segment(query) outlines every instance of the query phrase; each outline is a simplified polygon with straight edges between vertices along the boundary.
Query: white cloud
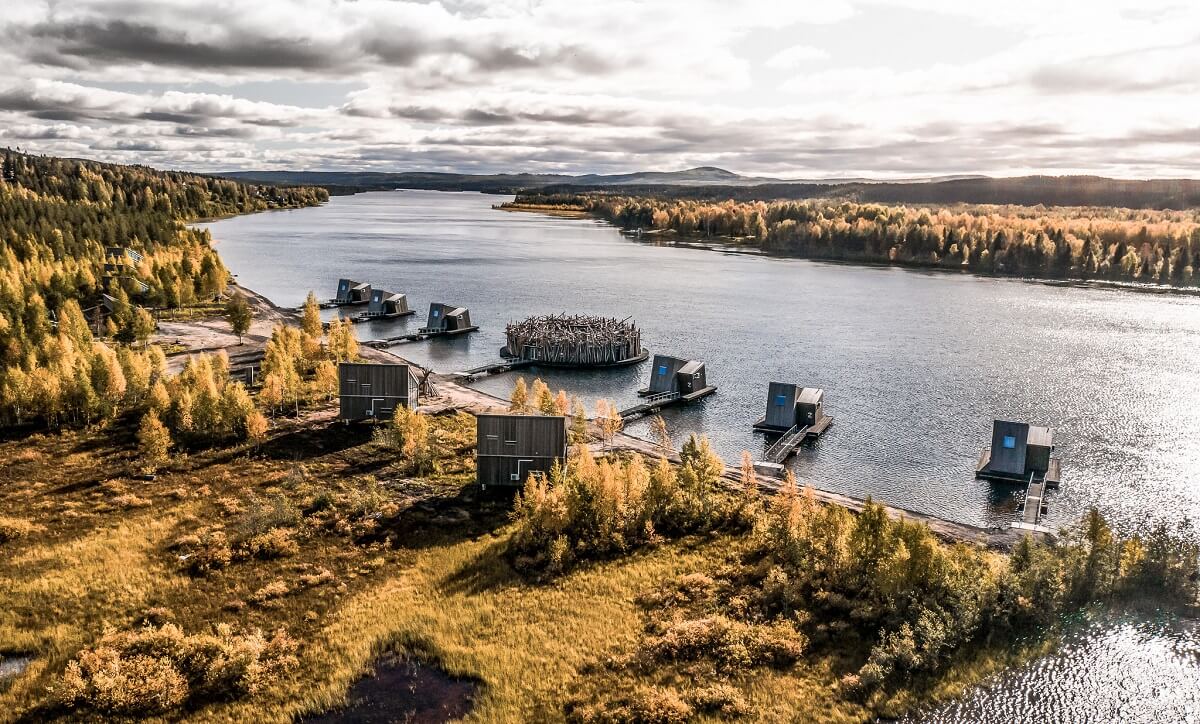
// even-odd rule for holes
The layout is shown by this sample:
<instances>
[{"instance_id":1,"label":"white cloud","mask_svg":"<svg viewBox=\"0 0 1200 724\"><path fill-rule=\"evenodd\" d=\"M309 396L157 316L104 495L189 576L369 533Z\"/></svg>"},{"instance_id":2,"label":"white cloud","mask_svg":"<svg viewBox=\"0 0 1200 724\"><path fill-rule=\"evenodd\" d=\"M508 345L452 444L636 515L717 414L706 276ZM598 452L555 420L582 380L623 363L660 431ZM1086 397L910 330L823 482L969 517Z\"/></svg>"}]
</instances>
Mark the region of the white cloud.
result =
<instances>
[{"instance_id":1,"label":"white cloud","mask_svg":"<svg viewBox=\"0 0 1200 724\"><path fill-rule=\"evenodd\" d=\"M371 0L331 3L321 0L79 0L71 2L20 2L0 20L0 131L5 141L55 152L205 169L275 165L334 168L611 171L713 164L748 173L787 176L911 175L929 173L1095 172L1116 175L1200 175L1195 118L1200 117L1200 6L1175 1L1016 0L1000 5L937 0L840 0L818 3L614 0L608 3ZM305 82L352 88L339 103L302 97ZM271 102L278 94L254 91L287 83L290 103Z\"/></svg>"},{"instance_id":2,"label":"white cloud","mask_svg":"<svg viewBox=\"0 0 1200 724\"><path fill-rule=\"evenodd\" d=\"M830 56L827 51L810 46L802 45L797 45L785 49L776 53L766 60L764 64L768 67L783 70L797 70L809 66L812 62L826 60Z\"/></svg>"}]
</instances>

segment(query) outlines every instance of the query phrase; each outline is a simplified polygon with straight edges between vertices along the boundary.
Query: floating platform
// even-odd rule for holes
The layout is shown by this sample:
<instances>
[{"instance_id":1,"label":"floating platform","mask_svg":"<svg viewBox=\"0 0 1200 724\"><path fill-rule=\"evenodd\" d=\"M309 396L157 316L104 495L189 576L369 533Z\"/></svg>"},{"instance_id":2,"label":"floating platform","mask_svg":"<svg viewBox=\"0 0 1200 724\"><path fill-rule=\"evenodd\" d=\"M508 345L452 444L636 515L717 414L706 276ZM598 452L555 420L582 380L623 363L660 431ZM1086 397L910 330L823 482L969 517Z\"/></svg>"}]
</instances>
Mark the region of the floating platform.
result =
<instances>
[{"instance_id":1,"label":"floating platform","mask_svg":"<svg viewBox=\"0 0 1200 724\"><path fill-rule=\"evenodd\" d=\"M374 340L369 340L362 344L378 349L384 349L388 347L410 342L421 341L436 338L458 336L478 331L479 326L471 326L460 329L450 330L442 330L422 328L419 332Z\"/></svg>"},{"instance_id":2,"label":"floating platform","mask_svg":"<svg viewBox=\"0 0 1200 724\"><path fill-rule=\"evenodd\" d=\"M1020 484L1028 484L1029 476L1024 474L1014 475L991 469L989 465L991 458L991 446L983 448L977 463L975 474L977 478L999 483ZM1061 481L1061 461L1059 457L1052 456L1049 460L1048 470L1043 474L1033 473L1034 479L1045 484L1046 488L1057 488Z\"/></svg>"},{"instance_id":3,"label":"floating platform","mask_svg":"<svg viewBox=\"0 0 1200 724\"><path fill-rule=\"evenodd\" d=\"M833 424L833 417L826 415L817 422L812 425L805 428L807 430L806 437L808 439L819 437ZM766 434L774 434L783 435L795 428L786 428L770 425L766 423L766 418L765 416L752 425L754 431Z\"/></svg>"},{"instance_id":4,"label":"floating platform","mask_svg":"<svg viewBox=\"0 0 1200 724\"><path fill-rule=\"evenodd\" d=\"M762 461L756 462L756 467L760 467L769 474L775 469L782 471L783 464L802 444L811 439L815 439L825 432L832 423L833 417L826 415L813 425L806 425L798 424L783 432L780 436L767 450ZM766 426L764 420L755 426L756 430L769 433L778 432L776 428Z\"/></svg>"},{"instance_id":5,"label":"floating platform","mask_svg":"<svg viewBox=\"0 0 1200 724\"><path fill-rule=\"evenodd\" d=\"M361 323L377 321L384 321L402 318L415 314L416 310L406 310L408 311L382 314L375 314L363 313L346 319L352 323Z\"/></svg>"},{"instance_id":6,"label":"floating platform","mask_svg":"<svg viewBox=\"0 0 1200 724\"><path fill-rule=\"evenodd\" d=\"M514 370L534 366L536 362L529 360L517 360L516 359L480 366L456 373L456 376L469 382L481 377L509 372Z\"/></svg>"},{"instance_id":7,"label":"floating platform","mask_svg":"<svg viewBox=\"0 0 1200 724\"><path fill-rule=\"evenodd\" d=\"M694 392L683 395L677 392L665 392L648 396L645 402L618 412L622 419L626 421L648 415L667 407L686 404L715 393L717 388L713 386L708 386Z\"/></svg>"}]
</instances>

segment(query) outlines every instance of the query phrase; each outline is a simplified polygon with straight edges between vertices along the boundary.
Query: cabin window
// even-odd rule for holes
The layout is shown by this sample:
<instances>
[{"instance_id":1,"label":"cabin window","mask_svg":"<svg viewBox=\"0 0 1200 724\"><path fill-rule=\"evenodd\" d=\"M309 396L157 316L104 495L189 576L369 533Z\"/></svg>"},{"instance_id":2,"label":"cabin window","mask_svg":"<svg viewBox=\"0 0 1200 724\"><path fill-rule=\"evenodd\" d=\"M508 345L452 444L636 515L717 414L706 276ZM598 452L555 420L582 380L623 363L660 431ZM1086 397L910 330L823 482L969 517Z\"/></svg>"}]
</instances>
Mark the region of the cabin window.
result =
<instances>
[{"instance_id":1,"label":"cabin window","mask_svg":"<svg viewBox=\"0 0 1200 724\"><path fill-rule=\"evenodd\" d=\"M514 447L517 443L517 441L515 440L505 440L505 444L508 445L514 445Z\"/></svg>"},{"instance_id":2,"label":"cabin window","mask_svg":"<svg viewBox=\"0 0 1200 724\"><path fill-rule=\"evenodd\" d=\"M436 318L440 316L440 310L433 310L432 312L432 316Z\"/></svg>"},{"instance_id":3,"label":"cabin window","mask_svg":"<svg viewBox=\"0 0 1200 724\"><path fill-rule=\"evenodd\" d=\"M487 440L498 440L500 436L492 434L489 434L485 436Z\"/></svg>"},{"instance_id":4,"label":"cabin window","mask_svg":"<svg viewBox=\"0 0 1200 724\"><path fill-rule=\"evenodd\" d=\"M787 396L782 394L776 396L775 404L778 406L785 406L787 403Z\"/></svg>"},{"instance_id":5,"label":"cabin window","mask_svg":"<svg viewBox=\"0 0 1200 724\"><path fill-rule=\"evenodd\" d=\"M667 372L667 366L665 365L660 365L658 369L658 374L661 375L665 375Z\"/></svg>"},{"instance_id":6,"label":"cabin window","mask_svg":"<svg viewBox=\"0 0 1200 724\"><path fill-rule=\"evenodd\" d=\"M1003 447L1007 449L1015 449L1016 445L1016 440L1015 436L1006 435L1003 439Z\"/></svg>"}]
</instances>

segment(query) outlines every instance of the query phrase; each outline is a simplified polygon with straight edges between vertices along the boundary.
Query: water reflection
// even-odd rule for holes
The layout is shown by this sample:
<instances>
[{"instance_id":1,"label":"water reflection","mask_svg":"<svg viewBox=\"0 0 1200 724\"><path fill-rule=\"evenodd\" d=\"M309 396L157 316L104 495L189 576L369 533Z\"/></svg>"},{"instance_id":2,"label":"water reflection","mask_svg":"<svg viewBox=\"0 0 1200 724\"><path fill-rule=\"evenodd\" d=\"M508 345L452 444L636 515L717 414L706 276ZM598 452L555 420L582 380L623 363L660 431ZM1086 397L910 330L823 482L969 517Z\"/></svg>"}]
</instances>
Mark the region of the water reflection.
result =
<instances>
[{"instance_id":1,"label":"water reflection","mask_svg":"<svg viewBox=\"0 0 1200 724\"><path fill-rule=\"evenodd\" d=\"M1200 718L1200 679L1196 678L1200 659L1200 621L1159 616L1147 621L1143 612L1124 615L1105 615L1073 627L1058 652L996 676L958 700L931 712L914 715L904 721L935 724L965 721L1002 724L1021 721L1056 722L1193 722Z\"/></svg>"}]
</instances>

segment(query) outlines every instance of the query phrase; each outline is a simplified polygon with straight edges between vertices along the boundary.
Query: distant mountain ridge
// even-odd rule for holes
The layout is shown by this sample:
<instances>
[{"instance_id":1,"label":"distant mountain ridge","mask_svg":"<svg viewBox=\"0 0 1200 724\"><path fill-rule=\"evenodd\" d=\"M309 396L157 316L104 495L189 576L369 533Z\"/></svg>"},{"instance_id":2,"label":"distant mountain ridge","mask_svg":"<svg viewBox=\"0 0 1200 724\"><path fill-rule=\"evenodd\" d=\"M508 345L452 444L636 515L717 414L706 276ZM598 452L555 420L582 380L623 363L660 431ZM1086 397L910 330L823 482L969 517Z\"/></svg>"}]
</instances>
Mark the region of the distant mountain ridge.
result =
<instances>
[{"instance_id":1,"label":"distant mountain ridge","mask_svg":"<svg viewBox=\"0 0 1200 724\"><path fill-rule=\"evenodd\" d=\"M1200 207L1200 180L1123 180L1092 176L1034 176L996 178L980 175L917 177L897 180L849 179L785 179L745 176L718 167L706 166L671 172L645 171L622 174L466 174L431 172L287 171L233 171L211 175L256 183L321 186L336 194L378 190L411 189L505 193L540 191L548 193L598 192L708 200L763 200L835 197L884 203L971 203L1062 206L1101 206L1186 209Z\"/></svg>"}]
</instances>

